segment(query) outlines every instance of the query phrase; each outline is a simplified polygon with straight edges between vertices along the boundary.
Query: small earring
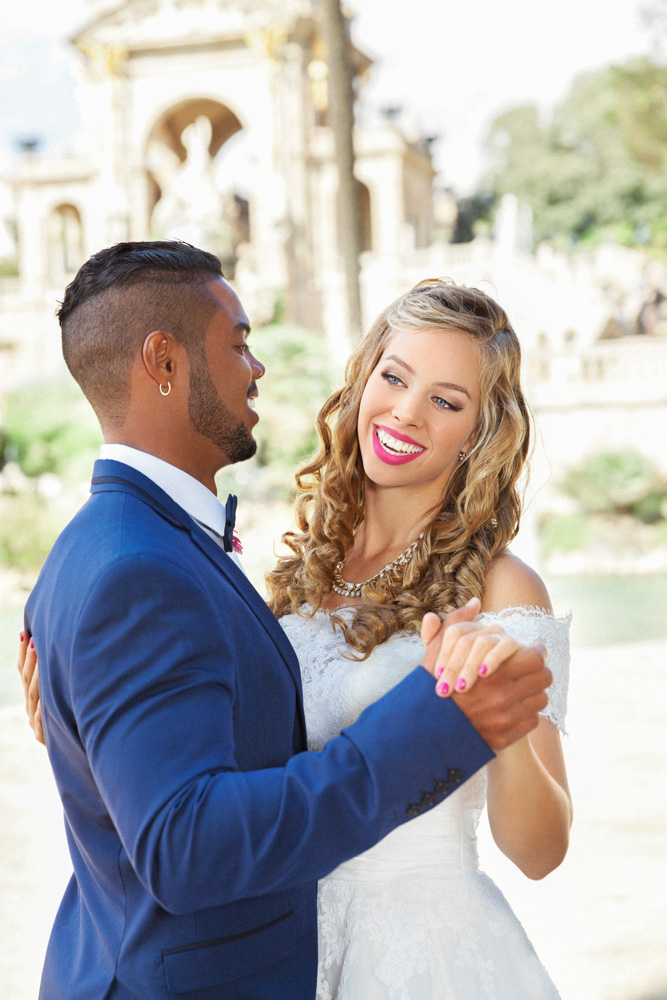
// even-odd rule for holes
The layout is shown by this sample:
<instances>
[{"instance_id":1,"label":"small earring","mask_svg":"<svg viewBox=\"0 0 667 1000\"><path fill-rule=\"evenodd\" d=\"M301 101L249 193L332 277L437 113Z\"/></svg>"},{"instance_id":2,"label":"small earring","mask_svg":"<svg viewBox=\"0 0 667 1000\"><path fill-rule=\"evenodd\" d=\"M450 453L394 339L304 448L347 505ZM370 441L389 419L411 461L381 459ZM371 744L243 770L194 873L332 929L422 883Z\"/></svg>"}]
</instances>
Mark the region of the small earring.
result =
<instances>
[{"instance_id":1,"label":"small earring","mask_svg":"<svg viewBox=\"0 0 667 1000\"><path fill-rule=\"evenodd\" d=\"M460 451L458 455L458 458L459 462L463 462L468 456L468 454L462 451Z\"/></svg>"},{"instance_id":2,"label":"small earring","mask_svg":"<svg viewBox=\"0 0 667 1000\"><path fill-rule=\"evenodd\" d=\"M159 389L161 394L166 397L170 394L171 390L171 384L169 380L167 384L168 387L166 391L164 391L164 387L160 384L159 385Z\"/></svg>"}]
</instances>

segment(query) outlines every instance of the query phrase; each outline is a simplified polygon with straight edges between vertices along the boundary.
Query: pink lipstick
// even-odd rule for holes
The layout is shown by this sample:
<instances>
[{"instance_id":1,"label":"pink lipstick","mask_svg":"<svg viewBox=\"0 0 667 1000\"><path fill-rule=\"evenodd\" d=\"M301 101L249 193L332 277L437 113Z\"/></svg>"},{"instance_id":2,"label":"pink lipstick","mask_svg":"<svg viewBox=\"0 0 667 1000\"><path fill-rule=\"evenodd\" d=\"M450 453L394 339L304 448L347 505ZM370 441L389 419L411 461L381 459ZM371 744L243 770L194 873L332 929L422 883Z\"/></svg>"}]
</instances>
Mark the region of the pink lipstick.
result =
<instances>
[{"instance_id":1,"label":"pink lipstick","mask_svg":"<svg viewBox=\"0 0 667 1000\"><path fill-rule=\"evenodd\" d=\"M427 449L409 437L381 425L373 425L373 446L375 454L385 463L391 465L400 465L405 464L419 457ZM385 446L387 437L406 444L418 450L402 453L391 451ZM385 444L381 442L380 437L385 437Z\"/></svg>"}]
</instances>

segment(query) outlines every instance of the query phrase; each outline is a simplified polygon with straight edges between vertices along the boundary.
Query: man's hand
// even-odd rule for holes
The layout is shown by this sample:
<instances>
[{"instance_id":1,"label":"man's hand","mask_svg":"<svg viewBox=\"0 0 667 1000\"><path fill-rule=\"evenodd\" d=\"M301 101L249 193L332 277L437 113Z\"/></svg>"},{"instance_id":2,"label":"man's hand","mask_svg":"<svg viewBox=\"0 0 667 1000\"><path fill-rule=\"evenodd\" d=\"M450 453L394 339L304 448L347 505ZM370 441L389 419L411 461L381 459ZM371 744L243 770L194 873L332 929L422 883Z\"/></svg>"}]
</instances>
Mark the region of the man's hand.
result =
<instances>
[{"instance_id":1,"label":"man's hand","mask_svg":"<svg viewBox=\"0 0 667 1000\"><path fill-rule=\"evenodd\" d=\"M17 664L23 687L27 713L29 722L37 740L41 743L45 743L42 725L41 710L37 664L37 655L32 638L27 633L21 632Z\"/></svg>"},{"instance_id":2,"label":"man's hand","mask_svg":"<svg viewBox=\"0 0 667 1000\"><path fill-rule=\"evenodd\" d=\"M527 647L511 639L498 627L491 631L472 622L480 610L480 601L473 599L463 607L452 612L441 622L435 614L427 614L422 622L421 637L427 647L423 665L434 676L443 678L435 688L441 696L452 694L457 705L493 750L501 750L520 739L537 726L539 712L546 707L548 700L545 690L552 682L552 675L545 665L546 651L542 645ZM444 679L457 673L468 681L465 687L456 693L456 681L452 686ZM481 673L475 666L480 663L488 668ZM442 689L443 682L448 684L448 691Z\"/></svg>"},{"instance_id":3,"label":"man's hand","mask_svg":"<svg viewBox=\"0 0 667 1000\"><path fill-rule=\"evenodd\" d=\"M546 689L551 685L553 678L551 672L545 665L546 650L540 643L519 650L501 664L492 676L486 677L469 691L454 697L454 701L486 742L494 751L501 750L523 738L538 725L538 715L548 704Z\"/></svg>"}]
</instances>

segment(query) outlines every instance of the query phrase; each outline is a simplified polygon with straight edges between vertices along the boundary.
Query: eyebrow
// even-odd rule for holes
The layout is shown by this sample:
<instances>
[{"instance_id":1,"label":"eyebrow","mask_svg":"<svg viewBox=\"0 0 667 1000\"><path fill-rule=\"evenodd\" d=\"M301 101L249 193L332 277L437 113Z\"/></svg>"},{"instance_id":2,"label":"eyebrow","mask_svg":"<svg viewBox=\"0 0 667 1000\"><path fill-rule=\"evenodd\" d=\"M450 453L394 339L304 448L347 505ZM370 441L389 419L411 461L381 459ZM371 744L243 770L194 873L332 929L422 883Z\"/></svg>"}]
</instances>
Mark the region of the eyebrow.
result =
<instances>
[{"instance_id":1,"label":"eyebrow","mask_svg":"<svg viewBox=\"0 0 667 1000\"><path fill-rule=\"evenodd\" d=\"M455 390L462 393L470 399L471 397L469 391L463 386L454 383L444 382L437 382L433 384L439 387ZM407 370L409 373L414 375L415 373L411 366L395 355L390 355L383 360L388 361L393 361L397 363Z\"/></svg>"},{"instance_id":2,"label":"eyebrow","mask_svg":"<svg viewBox=\"0 0 667 1000\"><path fill-rule=\"evenodd\" d=\"M251 328L249 324L245 322L238 322L234 327L232 333L244 333L246 337L250 335L251 331Z\"/></svg>"}]
</instances>

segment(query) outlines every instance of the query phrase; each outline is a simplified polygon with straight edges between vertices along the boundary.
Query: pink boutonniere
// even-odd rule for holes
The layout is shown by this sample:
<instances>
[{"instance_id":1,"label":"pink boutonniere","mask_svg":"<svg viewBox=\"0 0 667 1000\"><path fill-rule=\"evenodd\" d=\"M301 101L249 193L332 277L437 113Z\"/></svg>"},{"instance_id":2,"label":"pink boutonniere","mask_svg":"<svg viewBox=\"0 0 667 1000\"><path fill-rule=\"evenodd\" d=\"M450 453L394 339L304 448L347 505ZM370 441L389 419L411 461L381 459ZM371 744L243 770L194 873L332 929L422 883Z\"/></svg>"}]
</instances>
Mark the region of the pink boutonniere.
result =
<instances>
[{"instance_id":1,"label":"pink boutonniere","mask_svg":"<svg viewBox=\"0 0 667 1000\"><path fill-rule=\"evenodd\" d=\"M233 551L240 555L243 553L243 547L239 537L236 531L234 529L233 534L232 545Z\"/></svg>"}]
</instances>

